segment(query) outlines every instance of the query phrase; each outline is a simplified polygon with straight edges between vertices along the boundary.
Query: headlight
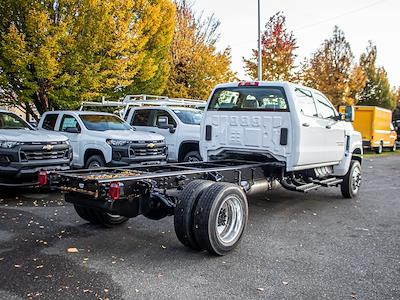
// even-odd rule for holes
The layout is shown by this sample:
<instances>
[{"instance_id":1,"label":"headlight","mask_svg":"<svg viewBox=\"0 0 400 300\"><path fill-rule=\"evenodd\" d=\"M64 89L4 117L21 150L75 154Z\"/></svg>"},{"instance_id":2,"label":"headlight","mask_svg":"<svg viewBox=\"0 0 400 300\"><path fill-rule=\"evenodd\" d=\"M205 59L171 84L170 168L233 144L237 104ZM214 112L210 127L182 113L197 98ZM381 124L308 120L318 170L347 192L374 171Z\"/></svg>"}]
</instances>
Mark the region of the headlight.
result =
<instances>
[{"instance_id":1,"label":"headlight","mask_svg":"<svg viewBox=\"0 0 400 300\"><path fill-rule=\"evenodd\" d=\"M123 146L127 144L131 143L131 141L123 140L107 139L106 142L111 146Z\"/></svg>"},{"instance_id":2,"label":"headlight","mask_svg":"<svg viewBox=\"0 0 400 300\"><path fill-rule=\"evenodd\" d=\"M67 139L64 143L68 145L70 145L70 141L68 140Z\"/></svg>"},{"instance_id":3,"label":"headlight","mask_svg":"<svg viewBox=\"0 0 400 300\"><path fill-rule=\"evenodd\" d=\"M7 149L12 148L18 145L22 145L23 144L22 142L10 141L1 141L0 139L0 148L5 148Z\"/></svg>"}]
</instances>

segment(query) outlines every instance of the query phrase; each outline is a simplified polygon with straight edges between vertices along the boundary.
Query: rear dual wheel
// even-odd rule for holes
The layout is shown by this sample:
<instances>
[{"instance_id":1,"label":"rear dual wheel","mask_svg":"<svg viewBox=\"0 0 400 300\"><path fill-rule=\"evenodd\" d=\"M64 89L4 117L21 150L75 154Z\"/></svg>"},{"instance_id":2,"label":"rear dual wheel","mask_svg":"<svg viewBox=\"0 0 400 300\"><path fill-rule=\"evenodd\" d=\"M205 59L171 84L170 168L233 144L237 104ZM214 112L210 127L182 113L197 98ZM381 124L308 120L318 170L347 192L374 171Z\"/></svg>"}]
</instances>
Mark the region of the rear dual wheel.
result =
<instances>
[{"instance_id":1,"label":"rear dual wheel","mask_svg":"<svg viewBox=\"0 0 400 300\"><path fill-rule=\"evenodd\" d=\"M178 200L175 212L175 230L178 238L184 245L197 250L206 250L210 253L216 255L224 255L233 250L239 243L243 234L248 218L248 209L247 200L245 195L241 188L236 185L228 183L214 183L207 181L201 181L197 180L190 183L182 192Z\"/></svg>"}]
</instances>

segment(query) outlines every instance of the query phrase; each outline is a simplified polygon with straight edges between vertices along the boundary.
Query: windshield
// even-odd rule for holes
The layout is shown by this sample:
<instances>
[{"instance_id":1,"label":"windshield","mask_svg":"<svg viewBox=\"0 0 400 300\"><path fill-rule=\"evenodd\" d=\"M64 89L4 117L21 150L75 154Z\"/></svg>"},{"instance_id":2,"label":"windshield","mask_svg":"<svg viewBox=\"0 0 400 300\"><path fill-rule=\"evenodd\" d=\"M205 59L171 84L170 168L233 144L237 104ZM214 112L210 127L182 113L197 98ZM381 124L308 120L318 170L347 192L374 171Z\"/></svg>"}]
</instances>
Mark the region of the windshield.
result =
<instances>
[{"instance_id":1,"label":"windshield","mask_svg":"<svg viewBox=\"0 0 400 300\"><path fill-rule=\"evenodd\" d=\"M285 93L283 87L263 87L258 86L254 87L238 86L240 87L234 87L220 88L215 91L213 95L208 108L209 110L244 111L288 111L288 107Z\"/></svg>"},{"instance_id":2,"label":"windshield","mask_svg":"<svg viewBox=\"0 0 400 300\"><path fill-rule=\"evenodd\" d=\"M16 115L11 113L8 113L0 112L0 129L19 129L32 130L32 129L26 122Z\"/></svg>"},{"instance_id":3,"label":"windshield","mask_svg":"<svg viewBox=\"0 0 400 300\"><path fill-rule=\"evenodd\" d=\"M200 110L181 110L175 109L174 112L183 123L193 125L200 125L202 117L203 112Z\"/></svg>"},{"instance_id":4,"label":"windshield","mask_svg":"<svg viewBox=\"0 0 400 300\"><path fill-rule=\"evenodd\" d=\"M95 114L93 115L80 115L80 117L85 126L88 130L96 131L117 130L127 130L131 129L130 125L129 125L125 122L116 116L112 115L99 115Z\"/></svg>"}]
</instances>

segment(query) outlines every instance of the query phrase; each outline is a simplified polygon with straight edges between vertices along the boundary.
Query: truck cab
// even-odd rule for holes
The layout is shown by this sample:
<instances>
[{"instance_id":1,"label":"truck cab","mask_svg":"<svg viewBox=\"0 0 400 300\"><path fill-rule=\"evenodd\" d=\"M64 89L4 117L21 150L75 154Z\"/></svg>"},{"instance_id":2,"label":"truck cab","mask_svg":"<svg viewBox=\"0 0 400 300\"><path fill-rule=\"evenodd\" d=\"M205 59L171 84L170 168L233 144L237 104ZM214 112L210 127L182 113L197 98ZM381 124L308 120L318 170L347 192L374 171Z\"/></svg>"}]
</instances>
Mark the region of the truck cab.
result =
<instances>
[{"instance_id":1,"label":"truck cab","mask_svg":"<svg viewBox=\"0 0 400 300\"><path fill-rule=\"evenodd\" d=\"M285 163L287 172L315 169L327 175L342 176L346 174L353 155L362 156L362 144L360 132L355 132L350 122L345 122L325 95L318 90L287 82L239 82L219 85L213 90L204 114L202 126L200 149L203 160L210 161L234 156L239 157L257 157L261 160L274 160Z\"/></svg>"}]
</instances>

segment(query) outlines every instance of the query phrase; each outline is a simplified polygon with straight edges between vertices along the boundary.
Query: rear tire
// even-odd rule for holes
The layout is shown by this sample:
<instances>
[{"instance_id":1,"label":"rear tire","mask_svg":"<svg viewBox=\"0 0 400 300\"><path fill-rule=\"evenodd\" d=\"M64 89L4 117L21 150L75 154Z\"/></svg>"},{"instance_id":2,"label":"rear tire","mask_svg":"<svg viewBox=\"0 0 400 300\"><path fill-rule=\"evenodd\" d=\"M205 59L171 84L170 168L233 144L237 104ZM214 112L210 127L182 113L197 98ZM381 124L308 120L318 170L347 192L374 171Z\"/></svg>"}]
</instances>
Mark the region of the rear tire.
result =
<instances>
[{"instance_id":1,"label":"rear tire","mask_svg":"<svg viewBox=\"0 0 400 300\"><path fill-rule=\"evenodd\" d=\"M74 204L74 208L77 214L83 219L93 224L99 224L99 221L96 216L91 210L85 207Z\"/></svg>"},{"instance_id":2,"label":"rear tire","mask_svg":"<svg viewBox=\"0 0 400 300\"><path fill-rule=\"evenodd\" d=\"M199 152L197 151L189 151L185 156L183 160L185 162L197 162L202 161L202 158Z\"/></svg>"},{"instance_id":3,"label":"rear tire","mask_svg":"<svg viewBox=\"0 0 400 300\"><path fill-rule=\"evenodd\" d=\"M397 149L396 141L395 140L393 147L391 149L392 152L395 152Z\"/></svg>"},{"instance_id":4,"label":"rear tire","mask_svg":"<svg viewBox=\"0 0 400 300\"><path fill-rule=\"evenodd\" d=\"M240 187L236 185L228 183L222 183L218 182L213 184L210 188L201 195L198 201L195 212L194 221L194 229L196 241L201 248L206 250L211 254L223 256L233 250L239 243L243 234L248 218L248 206L246 196Z\"/></svg>"},{"instance_id":5,"label":"rear tire","mask_svg":"<svg viewBox=\"0 0 400 300\"><path fill-rule=\"evenodd\" d=\"M341 185L341 192L343 197L346 198L353 198L357 197L361 184L361 167L360 162L356 160L352 160L348 171L346 175L343 177L343 181Z\"/></svg>"},{"instance_id":6,"label":"rear tire","mask_svg":"<svg viewBox=\"0 0 400 300\"><path fill-rule=\"evenodd\" d=\"M382 140L377 148L375 148L375 153L377 154L381 154L383 151L383 143Z\"/></svg>"},{"instance_id":7,"label":"rear tire","mask_svg":"<svg viewBox=\"0 0 400 300\"><path fill-rule=\"evenodd\" d=\"M174 219L174 224L175 232L179 241L185 246L190 248L194 250L204 250L198 244L195 239L194 232L194 212L198 201L200 197L206 189L210 187L213 183L212 181L200 180L194 180L188 184L178 196L178 200L175 208Z\"/></svg>"},{"instance_id":8,"label":"rear tire","mask_svg":"<svg viewBox=\"0 0 400 300\"><path fill-rule=\"evenodd\" d=\"M99 155L91 155L87 160L85 164L85 168L88 169L92 169L104 167L106 165L105 161L103 157Z\"/></svg>"}]
</instances>

